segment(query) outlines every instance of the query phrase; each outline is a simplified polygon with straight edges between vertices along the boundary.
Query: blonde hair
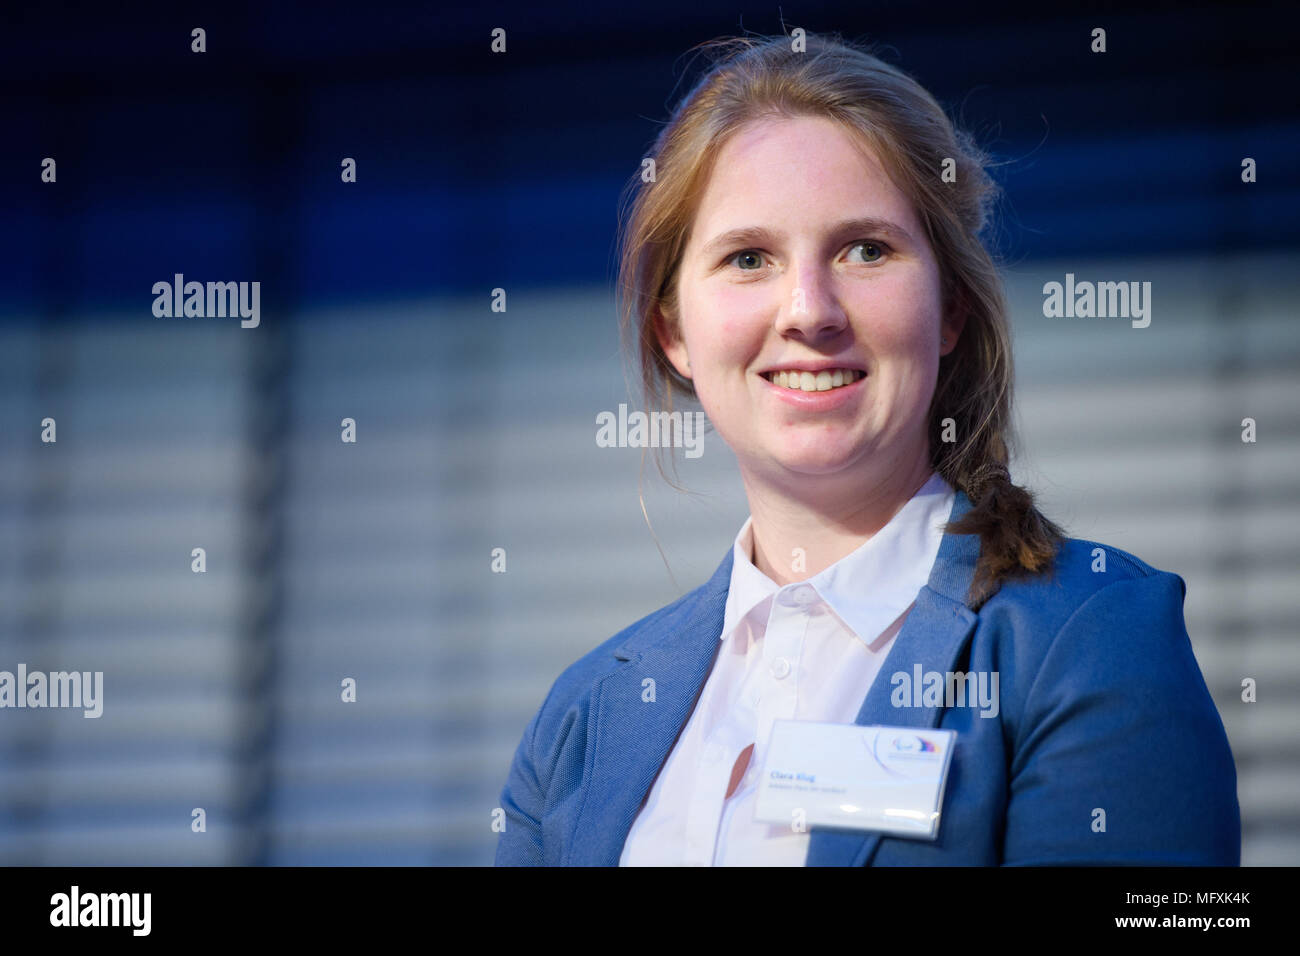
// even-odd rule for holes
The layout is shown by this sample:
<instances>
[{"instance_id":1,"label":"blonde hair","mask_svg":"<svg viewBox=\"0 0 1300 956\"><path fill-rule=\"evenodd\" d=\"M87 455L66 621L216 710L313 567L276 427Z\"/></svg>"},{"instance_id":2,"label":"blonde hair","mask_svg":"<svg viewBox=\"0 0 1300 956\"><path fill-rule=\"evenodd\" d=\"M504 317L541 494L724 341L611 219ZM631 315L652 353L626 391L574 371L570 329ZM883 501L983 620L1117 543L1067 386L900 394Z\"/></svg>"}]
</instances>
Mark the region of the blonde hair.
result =
<instances>
[{"instance_id":1,"label":"blonde hair","mask_svg":"<svg viewBox=\"0 0 1300 956\"><path fill-rule=\"evenodd\" d=\"M699 47L717 55L710 69L682 100L653 144L654 179L632 178L624 198L631 208L621 219L618 291L624 336L636 358L647 410L672 410L674 397L695 398L694 386L667 361L654 326L658 314L671 335L677 322L676 273L715 157L727 139L752 121L774 116L821 116L840 122L871 148L899 189L911 199L939 265L944 309L965 312L966 322L955 348L942 359L928 417L931 467L970 497L973 507L946 532L980 535L980 553L967 602L976 609L997 591L1005 578L1049 571L1065 533L1037 510L1030 492L1013 484L1007 467L1014 436L1011 417L1013 371L1006 302L996 265L981 240L997 187L986 171L988 159L967 134L955 128L934 98L913 79L860 46L833 36L808 34L804 53L793 51L790 37L737 37L707 42ZM956 181L943 182L939 173L946 158L955 160ZM954 420L957 442L942 442L944 419Z\"/></svg>"}]
</instances>

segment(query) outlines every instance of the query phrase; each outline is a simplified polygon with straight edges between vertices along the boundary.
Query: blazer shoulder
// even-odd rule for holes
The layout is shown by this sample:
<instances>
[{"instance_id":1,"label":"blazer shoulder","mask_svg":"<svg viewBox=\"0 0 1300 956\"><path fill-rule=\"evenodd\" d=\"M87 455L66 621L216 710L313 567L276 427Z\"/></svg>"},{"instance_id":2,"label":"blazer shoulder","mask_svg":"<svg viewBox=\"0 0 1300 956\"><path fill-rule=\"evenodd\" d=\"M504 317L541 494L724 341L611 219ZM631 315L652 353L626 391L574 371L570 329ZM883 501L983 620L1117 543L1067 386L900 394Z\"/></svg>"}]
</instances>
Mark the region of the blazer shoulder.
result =
<instances>
[{"instance_id":1,"label":"blazer shoulder","mask_svg":"<svg viewBox=\"0 0 1300 956\"><path fill-rule=\"evenodd\" d=\"M1064 570L1080 575L1091 575L1094 581L1101 579L1105 583L1119 579L1132 579L1170 573L1156 568L1129 552L1113 546L1086 539L1066 538L1058 552L1057 561Z\"/></svg>"},{"instance_id":2,"label":"blazer shoulder","mask_svg":"<svg viewBox=\"0 0 1300 956\"><path fill-rule=\"evenodd\" d=\"M990 603L998 599L1022 601L1048 597L1068 603L1085 601L1095 593L1117 582L1150 579L1174 579L1182 584L1182 578L1173 573L1156 568L1128 551L1096 541L1077 538L1066 538L1059 547L1049 572L1010 578Z\"/></svg>"},{"instance_id":3,"label":"blazer shoulder","mask_svg":"<svg viewBox=\"0 0 1300 956\"><path fill-rule=\"evenodd\" d=\"M1182 627L1181 606L1186 590L1185 582L1179 575L1156 568L1131 553L1116 547L1087 539L1067 538L1061 543L1050 572L1011 578L981 608L979 617L987 624L1010 623L1017 642L1041 643L1044 648L1056 635L1090 600L1110 588L1115 589L1097 601L1121 600L1129 606L1142 606L1168 619L1177 611L1177 626Z\"/></svg>"}]
</instances>

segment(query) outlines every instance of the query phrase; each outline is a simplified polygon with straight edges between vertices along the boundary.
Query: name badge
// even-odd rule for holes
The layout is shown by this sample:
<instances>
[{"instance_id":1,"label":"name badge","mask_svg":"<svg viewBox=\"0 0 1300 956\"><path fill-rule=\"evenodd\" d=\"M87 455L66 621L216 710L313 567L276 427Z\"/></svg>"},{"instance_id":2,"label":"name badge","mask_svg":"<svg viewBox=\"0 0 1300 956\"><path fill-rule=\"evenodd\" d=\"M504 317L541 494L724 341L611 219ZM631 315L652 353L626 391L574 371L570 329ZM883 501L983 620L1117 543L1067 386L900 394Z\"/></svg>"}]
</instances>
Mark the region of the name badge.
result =
<instances>
[{"instance_id":1,"label":"name badge","mask_svg":"<svg viewBox=\"0 0 1300 956\"><path fill-rule=\"evenodd\" d=\"M885 832L893 835L932 840L937 836L944 790L956 735L955 731L901 727L846 725L781 719L774 722L760 781L755 816L757 821L790 825L794 823Z\"/></svg>"}]
</instances>

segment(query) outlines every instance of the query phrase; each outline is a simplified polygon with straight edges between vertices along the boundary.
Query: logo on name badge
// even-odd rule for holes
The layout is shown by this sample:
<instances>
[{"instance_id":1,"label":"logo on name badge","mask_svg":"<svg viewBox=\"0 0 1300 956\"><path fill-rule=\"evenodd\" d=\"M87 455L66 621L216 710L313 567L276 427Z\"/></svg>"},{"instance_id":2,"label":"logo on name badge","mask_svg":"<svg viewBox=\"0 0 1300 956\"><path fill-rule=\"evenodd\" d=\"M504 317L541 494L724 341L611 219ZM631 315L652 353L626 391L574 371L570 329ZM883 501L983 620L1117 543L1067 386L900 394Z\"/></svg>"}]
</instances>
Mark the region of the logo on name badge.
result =
<instances>
[{"instance_id":1,"label":"logo on name badge","mask_svg":"<svg viewBox=\"0 0 1300 956\"><path fill-rule=\"evenodd\" d=\"M886 772L895 777L908 777L930 773L934 764L942 761L943 757L933 741L914 734L888 734L878 732L862 737L863 744L877 764Z\"/></svg>"}]
</instances>

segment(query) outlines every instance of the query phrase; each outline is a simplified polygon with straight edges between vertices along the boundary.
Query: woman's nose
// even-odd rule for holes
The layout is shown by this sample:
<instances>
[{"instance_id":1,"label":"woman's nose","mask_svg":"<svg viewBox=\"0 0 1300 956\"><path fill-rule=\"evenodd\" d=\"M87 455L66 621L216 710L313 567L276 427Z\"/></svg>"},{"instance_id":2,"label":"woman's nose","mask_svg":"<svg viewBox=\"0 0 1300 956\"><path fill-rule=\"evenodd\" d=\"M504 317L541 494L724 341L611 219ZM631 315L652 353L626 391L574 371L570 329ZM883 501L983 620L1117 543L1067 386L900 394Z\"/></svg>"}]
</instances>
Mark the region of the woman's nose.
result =
<instances>
[{"instance_id":1,"label":"woman's nose","mask_svg":"<svg viewBox=\"0 0 1300 956\"><path fill-rule=\"evenodd\" d=\"M823 338L843 330L848 324L847 316L837 297L834 279L828 265L802 264L792 271L795 280L785 289L786 300L778 312L777 329L783 333L797 333L809 339Z\"/></svg>"}]
</instances>

